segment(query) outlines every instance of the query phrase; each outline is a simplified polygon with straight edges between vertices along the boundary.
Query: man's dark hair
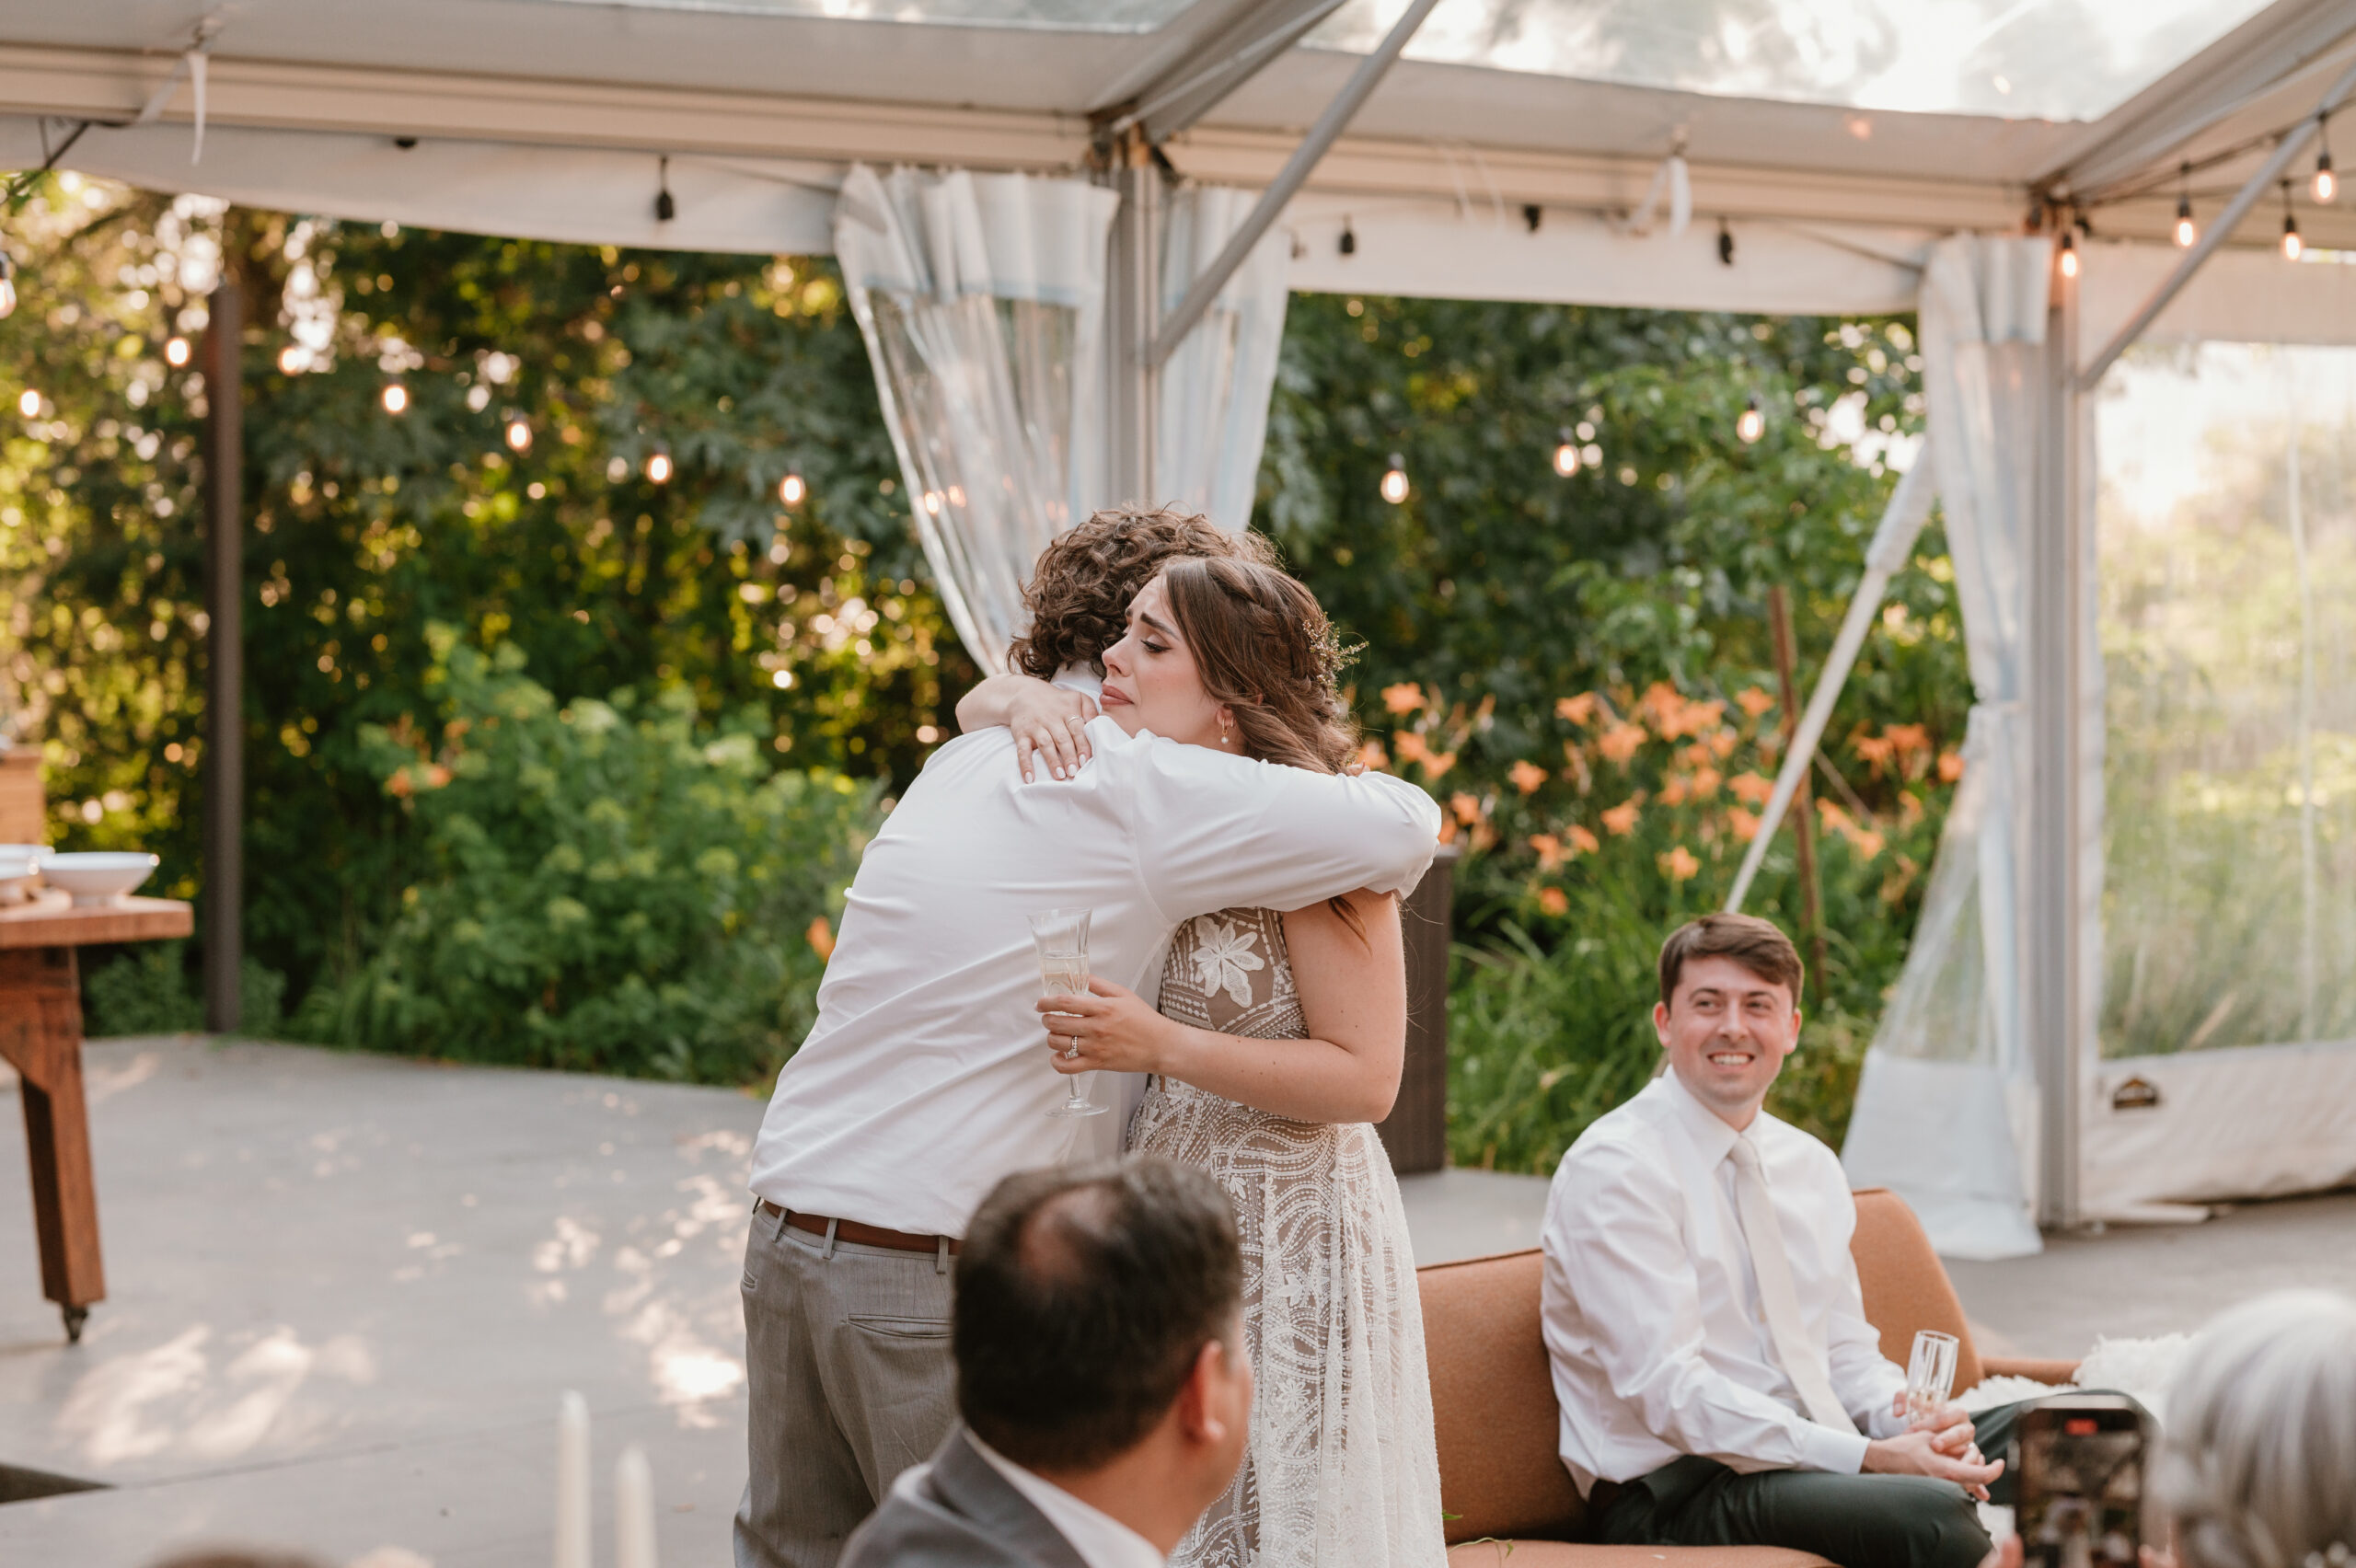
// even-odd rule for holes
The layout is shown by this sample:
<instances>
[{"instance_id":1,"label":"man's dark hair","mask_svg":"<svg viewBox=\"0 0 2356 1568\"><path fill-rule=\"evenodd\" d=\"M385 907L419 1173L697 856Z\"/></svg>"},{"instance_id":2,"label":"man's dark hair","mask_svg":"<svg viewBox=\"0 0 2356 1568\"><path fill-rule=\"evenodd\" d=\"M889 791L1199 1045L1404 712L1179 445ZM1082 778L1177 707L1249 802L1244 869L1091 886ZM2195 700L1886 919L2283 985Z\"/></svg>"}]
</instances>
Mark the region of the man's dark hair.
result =
<instances>
[{"instance_id":1,"label":"man's dark hair","mask_svg":"<svg viewBox=\"0 0 2356 1568\"><path fill-rule=\"evenodd\" d=\"M1205 1343L1229 1338L1241 1303L1241 1261L1233 1211L1220 1186L1207 1174L1165 1159L1141 1156L1129 1161L1021 1172L1000 1182L975 1213L955 1267L953 1342L961 1415L976 1436L1019 1465L1045 1470L1096 1468L1137 1446L1176 1400Z\"/></svg>"},{"instance_id":2,"label":"man's dark hair","mask_svg":"<svg viewBox=\"0 0 2356 1568\"><path fill-rule=\"evenodd\" d=\"M1780 928L1761 918L1738 914L1713 913L1680 927L1666 940L1657 960L1660 1003L1669 1006L1686 962L1710 957L1726 957L1765 982L1784 986L1797 1006L1805 972L1796 947Z\"/></svg>"},{"instance_id":3,"label":"man's dark hair","mask_svg":"<svg viewBox=\"0 0 2356 1568\"><path fill-rule=\"evenodd\" d=\"M1102 674L1101 653L1123 637L1129 601L1170 559L1191 557L1234 558L1274 566L1275 551L1261 535L1224 531L1201 515L1174 507L1132 502L1100 510L1058 537L1041 554L1022 597L1031 617L1027 632L1012 640L1011 655L1014 670L1047 680L1067 665L1080 664Z\"/></svg>"}]
</instances>

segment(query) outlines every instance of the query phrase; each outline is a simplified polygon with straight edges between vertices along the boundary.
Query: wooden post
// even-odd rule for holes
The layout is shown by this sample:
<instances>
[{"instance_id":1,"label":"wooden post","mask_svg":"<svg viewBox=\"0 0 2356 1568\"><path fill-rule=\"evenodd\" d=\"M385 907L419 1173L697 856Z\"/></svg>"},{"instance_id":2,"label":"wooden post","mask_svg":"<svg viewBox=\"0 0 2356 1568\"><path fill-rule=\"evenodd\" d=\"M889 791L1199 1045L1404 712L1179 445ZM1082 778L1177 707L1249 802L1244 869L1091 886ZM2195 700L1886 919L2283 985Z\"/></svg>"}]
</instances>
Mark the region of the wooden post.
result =
<instances>
[{"instance_id":1,"label":"wooden post","mask_svg":"<svg viewBox=\"0 0 2356 1568\"><path fill-rule=\"evenodd\" d=\"M204 749L205 790L203 836L203 952L206 1029L216 1033L233 1032L239 1027L242 956L242 292L235 266L225 265L222 280L209 297L204 371L208 414L205 432L207 715Z\"/></svg>"},{"instance_id":2,"label":"wooden post","mask_svg":"<svg viewBox=\"0 0 2356 1568\"><path fill-rule=\"evenodd\" d=\"M1448 977L1452 929L1453 868L1461 851L1455 845L1442 845L1420 883L1403 899L1401 911L1407 981L1407 1034L1400 1090L1390 1115L1376 1126L1397 1174L1412 1174L1442 1170L1447 1162Z\"/></svg>"},{"instance_id":3,"label":"wooden post","mask_svg":"<svg viewBox=\"0 0 2356 1568\"><path fill-rule=\"evenodd\" d=\"M1815 828L1809 778L1803 773L1789 813L1796 837L1796 859L1800 883L1802 933L1808 955L1807 990L1811 993L1811 1006L1820 1005L1824 995L1825 943L1821 918L1820 890L1815 853ZM1769 612L1780 691L1781 727L1787 757L1796 739L1800 714L1795 674L1795 648L1790 605L1785 589L1779 583L1769 589Z\"/></svg>"}]
</instances>

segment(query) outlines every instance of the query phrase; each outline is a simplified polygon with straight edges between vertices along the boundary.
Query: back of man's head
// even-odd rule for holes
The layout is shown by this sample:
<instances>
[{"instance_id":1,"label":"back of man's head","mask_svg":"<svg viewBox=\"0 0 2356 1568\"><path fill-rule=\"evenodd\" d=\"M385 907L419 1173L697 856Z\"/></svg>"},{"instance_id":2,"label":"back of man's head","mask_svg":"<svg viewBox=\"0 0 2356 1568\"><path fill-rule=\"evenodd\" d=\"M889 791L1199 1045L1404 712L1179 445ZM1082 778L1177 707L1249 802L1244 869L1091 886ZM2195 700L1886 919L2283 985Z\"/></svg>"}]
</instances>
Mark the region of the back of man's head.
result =
<instances>
[{"instance_id":1,"label":"back of man's head","mask_svg":"<svg viewBox=\"0 0 2356 1568\"><path fill-rule=\"evenodd\" d=\"M1198 1170L1155 1158L1018 1173L1000 1182L975 1214L956 1265L953 1338L961 1415L975 1435L1013 1461L1037 1470L1085 1470L1102 1467L1137 1446L1174 1404L1206 1343L1232 1334L1241 1301L1241 1262L1232 1208L1216 1182Z\"/></svg>"},{"instance_id":2,"label":"back of man's head","mask_svg":"<svg viewBox=\"0 0 2356 1568\"><path fill-rule=\"evenodd\" d=\"M1685 965L1695 959L1726 957L1765 983L1785 986L1795 1006L1799 1002L1804 970L1796 947L1782 930L1765 919L1739 914L1712 913L1690 922L1671 933L1660 951L1657 968L1660 1003L1665 1007L1673 1006L1676 989Z\"/></svg>"},{"instance_id":3,"label":"back of man's head","mask_svg":"<svg viewBox=\"0 0 2356 1568\"><path fill-rule=\"evenodd\" d=\"M1230 557L1276 565L1274 550L1261 535L1220 529L1205 516L1173 506L1131 502L1100 510L1056 539L1041 555L1022 596L1032 620L1024 635L1014 640L1010 652L1016 670L1046 680L1072 663L1101 669L1100 654L1123 637L1129 601L1171 559Z\"/></svg>"}]
</instances>

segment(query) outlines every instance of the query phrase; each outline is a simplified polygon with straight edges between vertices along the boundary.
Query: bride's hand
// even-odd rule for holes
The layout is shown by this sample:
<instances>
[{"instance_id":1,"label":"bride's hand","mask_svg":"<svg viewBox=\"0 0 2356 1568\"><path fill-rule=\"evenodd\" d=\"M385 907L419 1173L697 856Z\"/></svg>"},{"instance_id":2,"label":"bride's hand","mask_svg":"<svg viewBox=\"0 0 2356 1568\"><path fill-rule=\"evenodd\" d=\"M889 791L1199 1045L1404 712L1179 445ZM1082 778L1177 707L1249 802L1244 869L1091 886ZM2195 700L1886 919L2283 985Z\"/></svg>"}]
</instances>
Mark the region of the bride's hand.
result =
<instances>
[{"instance_id":1,"label":"bride's hand","mask_svg":"<svg viewBox=\"0 0 2356 1568\"><path fill-rule=\"evenodd\" d=\"M1084 726L1098 711L1098 704L1084 694L1042 682L1029 681L1009 700L1007 722L1016 741L1018 761L1025 782L1033 782L1034 755L1045 760L1055 778L1065 779L1074 776L1091 755Z\"/></svg>"},{"instance_id":2,"label":"bride's hand","mask_svg":"<svg viewBox=\"0 0 2356 1568\"><path fill-rule=\"evenodd\" d=\"M1062 1074L1101 1070L1145 1073L1161 1071L1162 1045L1172 1025L1132 991L1102 978L1091 978L1088 996L1058 995L1042 997L1036 1005L1047 1030L1052 1066Z\"/></svg>"}]
</instances>

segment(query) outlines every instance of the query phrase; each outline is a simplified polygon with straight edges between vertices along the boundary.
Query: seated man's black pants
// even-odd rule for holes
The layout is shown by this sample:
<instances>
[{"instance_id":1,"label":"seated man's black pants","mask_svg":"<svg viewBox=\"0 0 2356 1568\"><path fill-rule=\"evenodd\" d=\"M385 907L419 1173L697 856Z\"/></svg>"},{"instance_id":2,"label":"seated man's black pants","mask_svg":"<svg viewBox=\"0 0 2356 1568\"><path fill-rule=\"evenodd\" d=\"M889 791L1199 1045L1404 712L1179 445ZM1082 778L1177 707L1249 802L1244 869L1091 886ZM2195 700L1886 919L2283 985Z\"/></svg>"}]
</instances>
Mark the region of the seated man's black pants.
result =
<instances>
[{"instance_id":1,"label":"seated man's black pants","mask_svg":"<svg viewBox=\"0 0 2356 1568\"><path fill-rule=\"evenodd\" d=\"M1609 1544L1697 1546L1774 1546L1812 1552L1845 1568L1978 1568L1992 1548L1991 1539L1979 1521L1975 1505L1959 1485L1925 1477L1776 1470L1742 1475L1714 1459L1690 1455L1625 1485L1608 1507L1589 1521L1599 1541ZM1975 1413L1975 1440L1985 1454L2005 1455L2018 1414L2035 1401ZM1993 1502L2010 1504L2012 1478L2009 1469L1990 1489Z\"/></svg>"}]
</instances>

